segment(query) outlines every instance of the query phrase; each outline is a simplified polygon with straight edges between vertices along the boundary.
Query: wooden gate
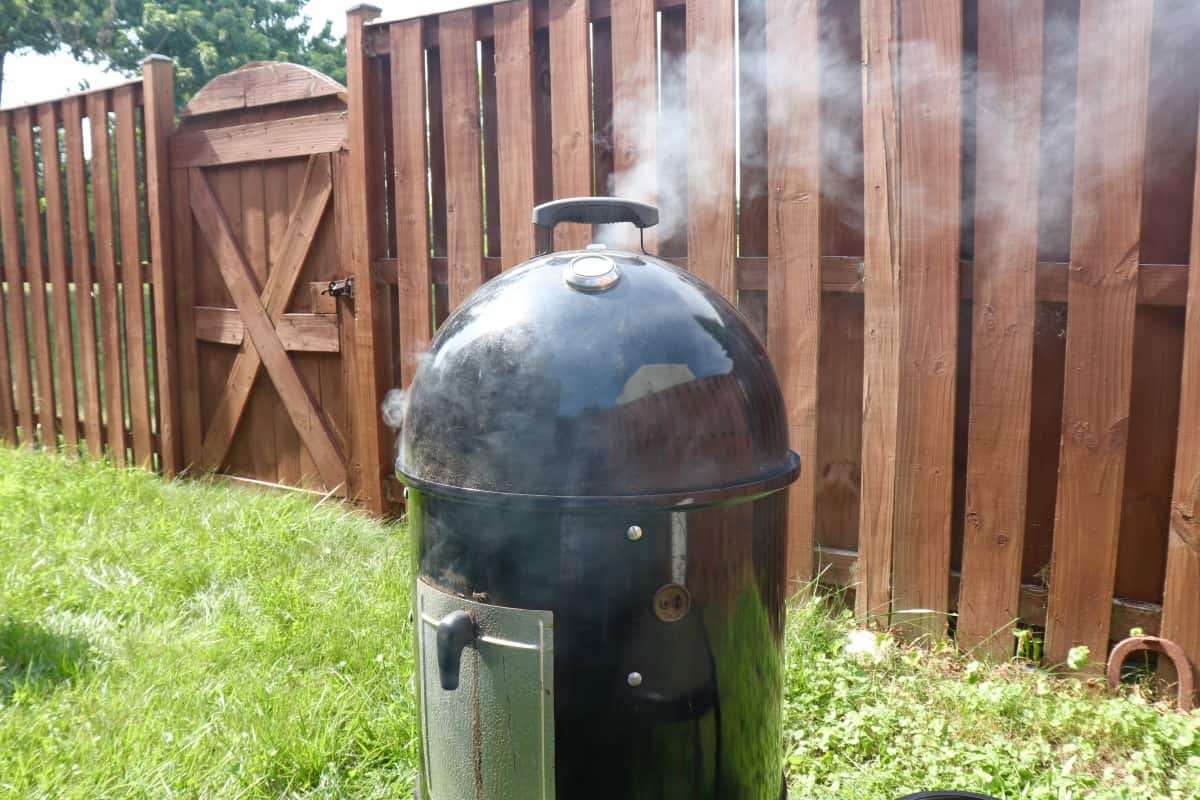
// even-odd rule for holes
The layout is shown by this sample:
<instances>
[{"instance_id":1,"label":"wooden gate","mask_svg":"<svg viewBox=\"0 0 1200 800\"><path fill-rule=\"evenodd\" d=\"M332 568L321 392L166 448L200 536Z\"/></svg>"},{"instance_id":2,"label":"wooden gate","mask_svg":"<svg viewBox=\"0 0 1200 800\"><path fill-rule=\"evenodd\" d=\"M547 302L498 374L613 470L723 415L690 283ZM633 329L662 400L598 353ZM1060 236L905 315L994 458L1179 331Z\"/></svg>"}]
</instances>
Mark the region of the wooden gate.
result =
<instances>
[{"instance_id":1,"label":"wooden gate","mask_svg":"<svg viewBox=\"0 0 1200 800\"><path fill-rule=\"evenodd\" d=\"M350 253L356 227L349 221L346 89L330 78L294 64L255 63L214 79L187 104L170 144L170 157L180 342L179 399L185 464L232 477L356 497L370 507L380 507L379 435L373 377L355 357L360 339L372 332L357 329ZM358 391L366 392L371 402L355 406Z\"/></svg>"}]
</instances>

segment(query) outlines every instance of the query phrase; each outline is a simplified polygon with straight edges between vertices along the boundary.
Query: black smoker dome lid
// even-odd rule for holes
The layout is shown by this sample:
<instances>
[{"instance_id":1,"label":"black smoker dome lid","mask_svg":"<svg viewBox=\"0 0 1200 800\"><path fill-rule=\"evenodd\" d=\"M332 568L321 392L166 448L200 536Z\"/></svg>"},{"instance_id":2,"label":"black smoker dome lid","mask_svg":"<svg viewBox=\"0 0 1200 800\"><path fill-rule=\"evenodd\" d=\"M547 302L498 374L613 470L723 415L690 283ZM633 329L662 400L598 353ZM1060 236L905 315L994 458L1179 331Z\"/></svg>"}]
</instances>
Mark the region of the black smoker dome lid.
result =
<instances>
[{"instance_id":1,"label":"black smoker dome lid","mask_svg":"<svg viewBox=\"0 0 1200 800\"><path fill-rule=\"evenodd\" d=\"M401 479L416 489L483 502L533 502L561 506L607 508L617 505L677 506L749 499L792 483L799 471L798 457L788 449L786 418L780 389L764 348L736 309L696 277L657 258L592 245L585 250L548 254L505 272L476 291L443 324L419 366L410 387L396 467Z\"/></svg>"}]
</instances>

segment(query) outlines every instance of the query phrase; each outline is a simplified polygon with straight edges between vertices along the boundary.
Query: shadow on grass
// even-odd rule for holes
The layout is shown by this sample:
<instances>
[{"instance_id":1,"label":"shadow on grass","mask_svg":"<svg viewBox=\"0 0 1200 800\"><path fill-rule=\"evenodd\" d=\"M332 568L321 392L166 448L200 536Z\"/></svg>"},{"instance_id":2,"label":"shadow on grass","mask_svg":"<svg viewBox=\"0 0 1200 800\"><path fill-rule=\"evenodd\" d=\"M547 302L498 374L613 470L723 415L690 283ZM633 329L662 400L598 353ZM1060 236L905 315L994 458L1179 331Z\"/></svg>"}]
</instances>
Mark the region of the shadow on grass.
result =
<instances>
[{"instance_id":1,"label":"shadow on grass","mask_svg":"<svg viewBox=\"0 0 1200 800\"><path fill-rule=\"evenodd\" d=\"M19 620L0 620L0 703L8 703L16 692L29 693L47 692L63 682L72 680L87 670L91 656L91 645L85 637L55 633L38 625Z\"/></svg>"}]
</instances>

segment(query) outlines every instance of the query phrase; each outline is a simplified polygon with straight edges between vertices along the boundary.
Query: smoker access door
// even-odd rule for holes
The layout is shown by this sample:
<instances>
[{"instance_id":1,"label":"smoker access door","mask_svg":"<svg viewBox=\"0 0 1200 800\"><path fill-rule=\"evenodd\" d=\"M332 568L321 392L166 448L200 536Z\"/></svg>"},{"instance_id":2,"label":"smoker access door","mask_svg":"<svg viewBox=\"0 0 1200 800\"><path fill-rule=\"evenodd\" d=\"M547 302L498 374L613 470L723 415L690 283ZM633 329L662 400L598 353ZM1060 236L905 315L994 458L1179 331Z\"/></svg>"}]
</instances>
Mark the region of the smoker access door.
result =
<instances>
[{"instance_id":1,"label":"smoker access door","mask_svg":"<svg viewBox=\"0 0 1200 800\"><path fill-rule=\"evenodd\" d=\"M425 800L552 800L555 796L554 751L553 620L552 612L485 605L450 595L418 579L416 592L420 619L417 629L419 700L424 751L423 778ZM475 623L476 638L462 650L457 689L443 690L438 664L437 627L448 615L465 611Z\"/></svg>"}]
</instances>

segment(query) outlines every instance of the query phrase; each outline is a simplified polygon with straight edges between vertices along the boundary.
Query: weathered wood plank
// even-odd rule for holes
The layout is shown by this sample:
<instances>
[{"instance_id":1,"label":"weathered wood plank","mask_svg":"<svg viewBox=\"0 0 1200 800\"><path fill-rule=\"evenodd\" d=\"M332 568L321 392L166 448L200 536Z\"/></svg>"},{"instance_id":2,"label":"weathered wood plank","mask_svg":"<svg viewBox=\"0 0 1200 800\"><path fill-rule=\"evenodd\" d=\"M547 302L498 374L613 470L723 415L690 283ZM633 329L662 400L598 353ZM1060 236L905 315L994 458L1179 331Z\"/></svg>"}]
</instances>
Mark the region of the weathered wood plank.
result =
<instances>
[{"instance_id":1,"label":"weathered wood plank","mask_svg":"<svg viewBox=\"0 0 1200 800\"><path fill-rule=\"evenodd\" d=\"M556 199L592 195L593 160L591 117L591 87L588 0L550 0L550 20L549 27L552 131L552 156L553 192ZM591 240L591 226L568 223L557 227L554 234L555 249L575 249L585 247Z\"/></svg>"},{"instance_id":2,"label":"weathered wood plank","mask_svg":"<svg viewBox=\"0 0 1200 800\"><path fill-rule=\"evenodd\" d=\"M926 609L933 613L904 614L899 620L911 634L944 635L947 626L954 463L954 436L960 251L962 10L934 0L901 0L900 12L903 23L903 47L910 53L900 72L900 209L898 247L901 268L896 513L893 552L893 616L910 609Z\"/></svg>"},{"instance_id":3,"label":"weathered wood plank","mask_svg":"<svg viewBox=\"0 0 1200 800\"><path fill-rule=\"evenodd\" d=\"M8 331L12 314L5 297L6 292L0 286L0 440L14 445L18 443L16 412L14 401L14 386L12 366L9 354ZM9 126L7 113L0 116L0 132L7 143ZM6 247L11 244L4 230L0 230L0 237ZM0 194L0 204L9 203L11 198L6 194ZM11 169L11 160L5 165L0 165L0 172ZM9 261L7 249L3 254L5 262Z\"/></svg>"},{"instance_id":4,"label":"weathered wood plank","mask_svg":"<svg viewBox=\"0 0 1200 800\"><path fill-rule=\"evenodd\" d=\"M446 187L446 172L441 57L437 48L426 52L427 74L428 166L430 187ZM431 217L430 224L431 247L434 255L445 257L447 250L447 197L444 189L436 190L430 196ZM436 47L438 28L437 24L427 24L422 27L426 36L432 28Z\"/></svg>"},{"instance_id":5,"label":"weathered wood plank","mask_svg":"<svg viewBox=\"0 0 1200 800\"><path fill-rule=\"evenodd\" d=\"M785 76L779 74L781 64L769 64L767 25L768 13L766 0L739 0L737 7L738 29L738 134L739 138L738 221L738 255L743 256L767 256L769 249L768 190L768 120L769 86L776 87L776 93L796 95L795 86L811 77L797 70ZM765 307L765 298L752 293L743 295L739 290L739 309L758 305ZM819 95L820 68L814 62L810 86L805 90ZM774 66L777 76L768 81L768 72ZM792 57L793 51L788 51L783 63ZM787 15L780 21L789 24Z\"/></svg>"},{"instance_id":6,"label":"weathered wood plank","mask_svg":"<svg viewBox=\"0 0 1200 800\"><path fill-rule=\"evenodd\" d=\"M687 69L688 129L687 169L688 177L687 202L688 207L687 238L689 269L732 303L736 303L736 254L735 61L731 54L735 51L735 9L733 0L688 0L686 20L688 59Z\"/></svg>"},{"instance_id":7,"label":"weathered wood plank","mask_svg":"<svg viewBox=\"0 0 1200 800\"><path fill-rule=\"evenodd\" d=\"M284 313L276 321L275 328L284 349L290 352L314 352L335 353L340 351L337 313ZM196 311L196 339L207 342L238 346L243 344L245 327L236 310L203 306L197 306Z\"/></svg>"},{"instance_id":8,"label":"weathered wood plank","mask_svg":"<svg viewBox=\"0 0 1200 800\"><path fill-rule=\"evenodd\" d=\"M613 95L614 67L611 19L594 21L591 26L592 60L591 69L592 80L591 85L593 172L593 194L600 196L613 195Z\"/></svg>"},{"instance_id":9,"label":"weathered wood plank","mask_svg":"<svg viewBox=\"0 0 1200 800\"><path fill-rule=\"evenodd\" d=\"M224 213L201 173L193 171L188 182L192 212L208 246L212 249L223 279L236 304L247 334L268 372L302 439L316 461L322 478L330 488L345 483L346 472L342 454L338 451L322 416L275 333L272 321L260 301L252 269L237 244Z\"/></svg>"},{"instance_id":10,"label":"weathered wood plank","mask_svg":"<svg viewBox=\"0 0 1200 800\"><path fill-rule=\"evenodd\" d=\"M143 135L145 151L145 181L148 243L150 256L155 348L155 391L161 465L164 476L173 477L182 467L181 459L178 385L178 356L176 335L175 269L170 246L170 201L168 138L174 126L174 87L172 62L164 57L151 56L143 62L144 95L143 118Z\"/></svg>"},{"instance_id":11,"label":"weathered wood plank","mask_svg":"<svg viewBox=\"0 0 1200 800\"><path fill-rule=\"evenodd\" d=\"M94 301L94 280L90 250L87 178L82 142L82 98L71 97L64 100L62 105L71 245L71 273L75 286L76 327L79 345L78 355L83 433L89 454L99 458L103 452L102 415L100 393L100 381Z\"/></svg>"},{"instance_id":12,"label":"weathered wood plank","mask_svg":"<svg viewBox=\"0 0 1200 800\"><path fill-rule=\"evenodd\" d=\"M242 416L244 421L242 437L236 437L226 462L233 472L239 466L256 478L269 481L279 481L275 431L277 418L288 416L269 380L255 382L251 389ZM266 162L242 163L237 171L240 182L240 246L254 272L259 287L264 287L273 270L267 229L264 172ZM299 359L293 359L297 372L320 406L319 382L313 380L314 376ZM247 120L278 109L254 109L243 112Z\"/></svg>"},{"instance_id":13,"label":"weathered wood plank","mask_svg":"<svg viewBox=\"0 0 1200 800\"><path fill-rule=\"evenodd\" d=\"M374 7L361 6L347 12L347 84L349 92L348 159L337 153L335 160L335 179L342 189L334 203L341 208L339 223L349 229L339 232L348 267L355 280L354 348L356 389L349 411L354 437L350 489L366 509L382 514L386 503L383 491L383 467L391 458L392 436L382 428L379 410L380 399L393 382L390 372L390 309L384 306L371 279L372 261L386 252L386 231L381 214L386 204L382 184L384 168L379 159L383 121L377 104L382 93L380 75L372 70L363 46L363 26L380 12Z\"/></svg>"},{"instance_id":14,"label":"weathered wood plank","mask_svg":"<svg viewBox=\"0 0 1200 800\"><path fill-rule=\"evenodd\" d=\"M48 315L47 311L43 243L40 227L41 216L33 140L33 119L28 106L15 110L12 119L16 132L17 150L25 247L25 278L28 283L37 394L36 403L41 445L49 449L57 449L56 407Z\"/></svg>"},{"instance_id":15,"label":"weathered wood plank","mask_svg":"<svg viewBox=\"0 0 1200 800\"><path fill-rule=\"evenodd\" d=\"M57 393L63 443L68 452L78 452L79 436L73 346L71 331L71 307L70 284L67 271L67 244L64 214L61 157L58 134L57 109L54 104L44 104L38 108L37 118L40 131L40 150L45 209L47 257L50 275L54 329L55 364L57 376Z\"/></svg>"},{"instance_id":16,"label":"weathered wood plank","mask_svg":"<svg viewBox=\"0 0 1200 800\"><path fill-rule=\"evenodd\" d=\"M33 446L35 433L33 383L28 329L26 324L27 310L23 288L24 280L21 268L19 243L20 239L12 151L9 136L5 133L0 139L0 239L2 239L5 275L8 286L6 302L10 320L14 321L11 327L11 340L14 381L14 400L21 439L24 444ZM0 129L7 132L10 128L11 116L9 112L0 112Z\"/></svg>"},{"instance_id":17,"label":"weathered wood plank","mask_svg":"<svg viewBox=\"0 0 1200 800\"><path fill-rule=\"evenodd\" d=\"M1032 400L1032 383L1038 227L1037 223L1044 0L1010 0L979 7L975 256L973 277L974 311L965 524L957 638L965 647L977 647L997 661L1011 655L1013 642L1008 630L1018 614L1024 532Z\"/></svg>"},{"instance_id":18,"label":"weathered wood plank","mask_svg":"<svg viewBox=\"0 0 1200 800\"><path fill-rule=\"evenodd\" d=\"M345 110L252 122L216 128L179 131L170 139L170 161L176 167L200 167L303 156L346 149L347 143L347 114Z\"/></svg>"},{"instance_id":19,"label":"weathered wood plank","mask_svg":"<svg viewBox=\"0 0 1200 800\"><path fill-rule=\"evenodd\" d=\"M1200 573L1200 160L1198 160L1195 178L1191 228L1190 282L1186 315L1180 409L1163 604L1162 635L1182 646L1200 679Z\"/></svg>"},{"instance_id":20,"label":"weathered wood plank","mask_svg":"<svg viewBox=\"0 0 1200 800\"><path fill-rule=\"evenodd\" d=\"M332 177L327 156L310 156L305 182L297 197L275 261L255 301L272 325L282 317L300 274L307 253L322 219L332 191ZM251 341L245 342L233 363L223 392L208 425L202 448L204 466L214 470L222 467L233 441L235 432L251 395L262 359L252 336ZM196 313L196 336L201 339L203 318L198 307ZM237 254L246 259L253 258L240 248ZM286 389L282 386L276 386L281 398ZM296 421L293 414L293 420L299 432L303 423ZM257 252L258 244L251 244L251 253ZM261 279L256 276L254 282L257 288ZM247 260L253 274L254 262ZM197 182L194 173L191 182ZM265 251L261 255L265 262Z\"/></svg>"},{"instance_id":21,"label":"weathered wood plank","mask_svg":"<svg viewBox=\"0 0 1200 800\"><path fill-rule=\"evenodd\" d=\"M790 489L787 530L789 578L803 582L811 579L815 520L818 364L820 351L821 299L820 237L819 232L820 161L818 65L819 3L815 0L766 0L767 84L775 88L767 98L767 160L769 269L768 346L787 405L790 444L808 466ZM794 75L807 76L807 82L795 80Z\"/></svg>"},{"instance_id":22,"label":"weathered wood plank","mask_svg":"<svg viewBox=\"0 0 1200 800\"><path fill-rule=\"evenodd\" d=\"M1127 443L1137 282L1150 41L1153 4L1144 0L1130 3L1113 0L1083 0L1080 9L1079 59L1074 191L1062 438L1045 653L1052 662L1063 662L1072 646L1086 644L1094 654L1106 652L1110 621L1107 609L1112 599Z\"/></svg>"},{"instance_id":23,"label":"weathered wood plank","mask_svg":"<svg viewBox=\"0 0 1200 800\"><path fill-rule=\"evenodd\" d=\"M681 6L661 13L660 113L655 141L660 142L676 142L678 121L686 116L688 104L687 74L688 70L686 8ZM658 146L658 203L660 210L660 222L655 231L659 244L658 252L664 256L673 258L686 257L688 244L687 159L686 148Z\"/></svg>"},{"instance_id":24,"label":"weathered wood plank","mask_svg":"<svg viewBox=\"0 0 1200 800\"><path fill-rule=\"evenodd\" d=\"M172 250L175 276L176 342L178 348L180 436L183 468L200 465L202 457L202 422L200 398L199 355L195 336L196 272L197 261L194 249L193 230L189 201L189 169L172 168L170 178L172 227Z\"/></svg>"},{"instance_id":25,"label":"weathered wood plank","mask_svg":"<svg viewBox=\"0 0 1200 800\"><path fill-rule=\"evenodd\" d=\"M4 292L0 286L0 441L17 445L18 439L13 397L12 372L8 347L8 315Z\"/></svg>"},{"instance_id":26,"label":"weathered wood plank","mask_svg":"<svg viewBox=\"0 0 1200 800\"><path fill-rule=\"evenodd\" d=\"M295 198L298 197L307 165L296 160L288 160L264 164L264 199L270 267L274 270L279 264ZM302 485L305 470L302 466L305 449L289 416L277 397L273 397L274 405L271 424L276 455L276 470L279 483L295 486ZM281 319L276 328L286 349L287 344L281 330ZM315 466L308 471L315 472ZM310 292L314 289L310 283ZM262 382L269 386L269 381Z\"/></svg>"},{"instance_id":27,"label":"weathered wood plank","mask_svg":"<svg viewBox=\"0 0 1200 800\"><path fill-rule=\"evenodd\" d=\"M109 456L117 466L126 464L126 424L122 390L122 371L121 362L122 340L119 317L115 310L119 307L118 280L115 258L116 249L113 208L113 171L111 162L108 111L110 104L107 94L98 93L87 96L87 109L91 148L91 175L97 287L100 322L104 408Z\"/></svg>"},{"instance_id":28,"label":"weathered wood plank","mask_svg":"<svg viewBox=\"0 0 1200 800\"><path fill-rule=\"evenodd\" d=\"M500 191L498 174L499 160L498 129L498 94L495 53L496 47L494 37L479 42L481 106L482 118L482 141L483 153L482 164L483 174L484 256L495 257L500 254L501 236L499 215Z\"/></svg>"},{"instance_id":29,"label":"weathered wood plank","mask_svg":"<svg viewBox=\"0 0 1200 800\"><path fill-rule=\"evenodd\" d=\"M445 148L448 249L450 267L449 280L449 301L451 309L455 308L485 281L483 266L480 105L476 54L475 11L466 10L443 15L439 21L439 31Z\"/></svg>"},{"instance_id":30,"label":"weathered wood plank","mask_svg":"<svg viewBox=\"0 0 1200 800\"><path fill-rule=\"evenodd\" d=\"M346 89L329 77L309 68L297 64L280 62L268 62L247 65L237 70L216 77L195 94L181 112L181 117L190 117L219 112L305 100L327 96L346 97Z\"/></svg>"},{"instance_id":31,"label":"weathered wood plank","mask_svg":"<svg viewBox=\"0 0 1200 800\"><path fill-rule=\"evenodd\" d=\"M399 367L401 385L405 387L411 382L421 354L427 350L433 331L431 254L428 211L426 127L425 60L421 37L422 26L419 20L393 24L390 28L391 52L392 132L394 144L395 250L407 256L402 269L397 271L401 355Z\"/></svg>"},{"instance_id":32,"label":"weathered wood plank","mask_svg":"<svg viewBox=\"0 0 1200 800\"><path fill-rule=\"evenodd\" d=\"M135 105L132 87L124 87L114 93L114 109L116 113L116 133L119 210L121 244L120 259L123 287L126 364L133 449L135 464L150 466L152 455L151 429L147 367L148 343L146 338L139 228L139 201L137 166L140 159L135 130Z\"/></svg>"},{"instance_id":33,"label":"weathered wood plank","mask_svg":"<svg viewBox=\"0 0 1200 800\"><path fill-rule=\"evenodd\" d=\"M870 285L864 288L864 370L860 513L856 605L856 613L860 618L887 621L890 608L896 493L899 401L900 291L899 218L899 107L898 16L893 0L865 0L862 5L863 69L864 222L865 271L871 275Z\"/></svg>"},{"instance_id":34,"label":"weathered wood plank","mask_svg":"<svg viewBox=\"0 0 1200 800\"><path fill-rule=\"evenodd\" d=\"M654 205L658 202L657 116L646 111L658 107L657 18L653 0L614 0L615 13L612 18L613 106L613 154L614 194ZM645 230L645 246L649 252L657 252L658 237L656 229ZM637 241L634 235L621 240L630 245Z\"/></svg>"},{"instance_id":35,"label":"weathered wood plank","mask_svg":"<svg viewBox=\"0 0 1200 800\"><path fill-rule=\"evenodd\" d=\"M498 118L500 234L502 266L510 267L532 258L537 249L530 214L535 202L535 155L538 150L538 137L545 135L534 123L533 37L531 0L517 0L494 6Z\"/></svg>"}]
</instances>

